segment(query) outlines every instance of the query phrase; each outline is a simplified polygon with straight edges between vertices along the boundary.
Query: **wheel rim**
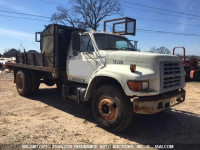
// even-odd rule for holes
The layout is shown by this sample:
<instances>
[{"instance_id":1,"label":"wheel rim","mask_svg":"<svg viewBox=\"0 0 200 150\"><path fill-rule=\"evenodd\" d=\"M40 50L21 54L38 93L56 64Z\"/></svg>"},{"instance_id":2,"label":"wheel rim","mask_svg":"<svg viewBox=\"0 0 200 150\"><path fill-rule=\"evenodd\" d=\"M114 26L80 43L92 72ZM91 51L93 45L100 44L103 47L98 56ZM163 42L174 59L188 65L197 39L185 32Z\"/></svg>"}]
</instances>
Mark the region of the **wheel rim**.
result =
<instances>
[{"instance_id":1,"label":"wheel rim","mask_svg":"<svg viewBox=\"0 0 200 150\"><path fill-rule=\"evenodd\" d=\"M17 84L18 91L19 89L21 91L23 87L23 83L22 76L20 74L17 78L17 82L16 80Z\"/></svg>"},{"instance_id":2,"label":"wheel rim","mask_svg":"<svg viewBox=\"0 0 200 150\"><path fill-rule=\"evenodd\" d=\"M115 121L117 119L118 113L118 109L116 103L115 103L111 100L107 98L102 99L100 100L98 108L100 113L104 120L105 119L107 121Z\"/></svg>"}]
</instances>

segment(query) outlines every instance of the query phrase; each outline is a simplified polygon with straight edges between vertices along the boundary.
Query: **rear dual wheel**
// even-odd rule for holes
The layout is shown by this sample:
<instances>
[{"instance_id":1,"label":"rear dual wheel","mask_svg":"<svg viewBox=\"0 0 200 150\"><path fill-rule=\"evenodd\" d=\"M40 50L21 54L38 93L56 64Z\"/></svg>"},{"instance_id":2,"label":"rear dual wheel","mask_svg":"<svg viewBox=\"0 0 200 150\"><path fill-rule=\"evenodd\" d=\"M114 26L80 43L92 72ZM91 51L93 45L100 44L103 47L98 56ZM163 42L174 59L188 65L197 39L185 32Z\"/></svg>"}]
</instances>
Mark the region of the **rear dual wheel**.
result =
<instances>
[{"instance_id":1,"label":"rear dual wheel","mask_svg":"<svg viewBox=\"0 0 200 150\"><path fill-rule=\"evenodd\" d=\"M124 93L116 86L112 85L103 85L105 86L101 86L96 92L92 103L93 113L94 117L99 124L106 129L111 131L114 132L119 132L125 129L131 123L133 115L133 108L132 104L128 99Z\"/></svg>"},{"instance_id":2,"label":"rear dual wheel","mask_svg":"<svg viewBox=\"0 0 200 150\"><path fill-rule=\"evenodd\" d=\"M27 96L29 94L30 90L30 86L31 82L28 75L26 71L18 71L16 75L16 87L19 94L19 95L23 96Z\"/></svg>"},{"instance_id":3,"label":"rear dual wheel","mask_svg":"<svg viewBox=\"0 0 200 150\"><path fill-rule=\"evenodd\" d=\"M31 74L31 73L25 70L21 70L17 72L16 77L16 87L19 94L19 95L24 96L28 96L34 94L36 91L37 93L37 91L39 87L39 83L40 85L39 81L35 75L36 74Z\"/></svg>"}]
</instances>

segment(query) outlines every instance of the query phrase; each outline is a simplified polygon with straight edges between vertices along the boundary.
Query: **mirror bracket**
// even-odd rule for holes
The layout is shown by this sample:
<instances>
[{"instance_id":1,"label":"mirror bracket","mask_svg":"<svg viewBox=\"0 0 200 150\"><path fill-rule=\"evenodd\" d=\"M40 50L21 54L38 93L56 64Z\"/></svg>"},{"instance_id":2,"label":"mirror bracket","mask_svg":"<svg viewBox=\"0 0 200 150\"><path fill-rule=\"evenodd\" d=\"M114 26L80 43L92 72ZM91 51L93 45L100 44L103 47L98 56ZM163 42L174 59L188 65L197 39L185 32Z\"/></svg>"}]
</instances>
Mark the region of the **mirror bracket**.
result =
<instances>
[{"instance_id":1,"label":"mirror bracket","mask_svg":"<svg viewBox=\"0 0 200 150\"><path fill-rule=\"evenodd\" d=\"M78 54L78 52L73 50L73 56L77 56Z\"/></svg>"}]
</instances>

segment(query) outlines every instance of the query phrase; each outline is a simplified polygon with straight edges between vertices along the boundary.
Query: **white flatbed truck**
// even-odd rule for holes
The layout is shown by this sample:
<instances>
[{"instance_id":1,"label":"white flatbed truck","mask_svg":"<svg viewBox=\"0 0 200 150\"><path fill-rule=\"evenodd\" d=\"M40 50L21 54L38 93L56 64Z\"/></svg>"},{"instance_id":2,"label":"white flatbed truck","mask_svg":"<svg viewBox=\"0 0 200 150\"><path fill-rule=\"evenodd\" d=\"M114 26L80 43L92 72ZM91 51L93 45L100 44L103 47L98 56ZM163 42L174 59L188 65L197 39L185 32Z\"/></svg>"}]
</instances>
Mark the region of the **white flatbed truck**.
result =
<instances>
[{"instance_id":1,"label":"white flatbed truck","mask_svg":"<svg viewBox=\"0 0 200 150\"><path fill-rule=\"evenodd\" d=\"M107 22L116 21L113 24L113 33L99 32L87 32L81 29L74 28L55 24L51 24L46 27L43 32L36 32L36 42L40 40L41 53L37 54L19 53L16 56L16 63L6 63L7 67L14 69L14 81L16 85L18 93L22 96L26 96L34 94L38 90L40 83L44 83L50 86L57 84L58 88L62 89L62 95L64 99L74 100L81 104L91 104L94 117L101 126L113 132L119 132L126 128L130 123L133 117L133 113L148 114L154 114L165 110L175 105L182 103L185 99L185 90L183 89L185 85L185 72L181 61L179 57L138 51L136 48L124 35L130 34L135 35L136 20L127 17L118 19L110 20L105 22L105 27ZM117 32L115 28L119 24L125 24L125 30ZM41 38L38 40L38 34Z\"/></svg>"}]
</instances>

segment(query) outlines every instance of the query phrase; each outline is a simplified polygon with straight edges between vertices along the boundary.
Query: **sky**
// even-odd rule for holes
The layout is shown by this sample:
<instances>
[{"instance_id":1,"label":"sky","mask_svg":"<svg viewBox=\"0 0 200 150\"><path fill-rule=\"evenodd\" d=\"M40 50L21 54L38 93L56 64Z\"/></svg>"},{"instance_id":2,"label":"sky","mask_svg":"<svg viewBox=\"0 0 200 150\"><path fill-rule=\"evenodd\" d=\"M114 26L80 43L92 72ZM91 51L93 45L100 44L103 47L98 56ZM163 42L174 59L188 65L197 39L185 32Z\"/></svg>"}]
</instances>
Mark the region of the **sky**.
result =
<instances>
[{"instance_id":1,"label":"sky","mask_svg":"<svg viewBox=\"0 0 200 150\"><path fill-rule=\"evenodd\" d=\"M135 18L137 21L136 29L137 27L136 36L127 36L131 40L138 40L138 48L142 51L149 51L153 47L159 48L159 47L163 46L167 48L171 51L173 50L173 47L180 46L184 46L186 49L186 54L191 55L200 55L200 8L200 0L120 0L121 8L122 6L123 15L114 15L110 17L104 18L106 20L123 17L128 17ZM40 51L40 47L38 42L35 42L35 32L43 31L45 25L52 23L49 18L43 18L31 16L27 16L18 14L14 14L2 11L9 11L21 13L33 14L39 16L51 17L53 13L57 12L56 7L60 5L68 7L70 6L70 0L55 0L57 1L49 0L0 0L0 52L1 54L8 50L12 48L19 49L25 48L27 50L35 50ZM167 34L163 34L163 32L150 32L146 30L150 30L181 33L191 34L195 34L197 36L191 35ZM160 10L154 9L152 7L174 11L189 14L191 15L187 15ZM101 22L99 30L103 30L102 29L103 22ZM32 20L22 19L18 17L33 19ZM135 5L134 3L139 4L141 5ZM143 5L151 7L144 7Z\"/></svg>"}]
</instances>

